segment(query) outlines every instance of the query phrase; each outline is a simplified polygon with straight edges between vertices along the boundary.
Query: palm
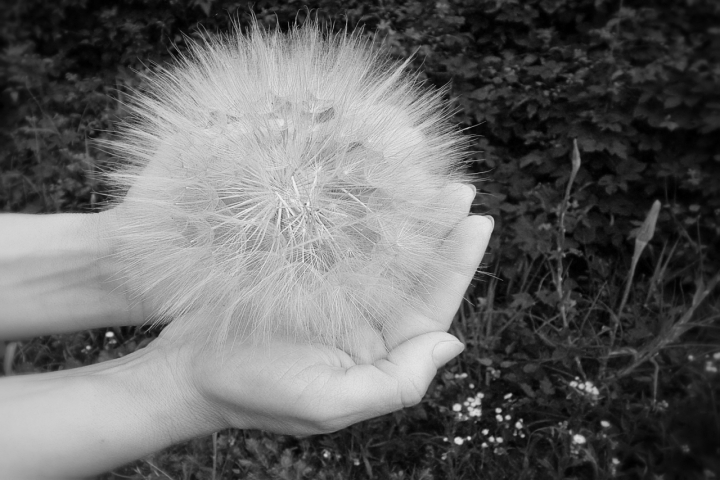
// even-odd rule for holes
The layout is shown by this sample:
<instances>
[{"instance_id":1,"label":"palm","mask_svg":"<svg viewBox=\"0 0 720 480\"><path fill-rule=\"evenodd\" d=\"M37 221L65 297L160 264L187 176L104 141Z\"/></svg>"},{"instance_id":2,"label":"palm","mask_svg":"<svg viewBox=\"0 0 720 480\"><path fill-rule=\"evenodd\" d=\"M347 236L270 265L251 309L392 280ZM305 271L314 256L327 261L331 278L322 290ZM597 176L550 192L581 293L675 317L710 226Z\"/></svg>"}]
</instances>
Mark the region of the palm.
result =
<instances>
[{"instance_id":1,"label":"palm","mask_svg":"<svg viewBox=\"0 0 720 480\"><path fill-rule=\"evenodd\" d=\"M171 323L157 341L169 345L180 345L188 354L188 375L192 384L220 414L225 425L295 434L310 434L337 430L351 424L419 402L438 367L429 354L439 342L455 340L446 332L482 256L491 232L491 225L475 217L469 217L459 223L450 236L461 240L462 247L455 253L465 259L464 267L430 288L422 311L409 311L402 315L390 335L381 336L373 331L367 332L367 343L361 352L346 352L334 347L316 344L305 344L279 338L260 344L244 341L228 341L220 345L210 345L200 342L191 331L183 330L183 323Z\"/></svg>"}]
</instances>

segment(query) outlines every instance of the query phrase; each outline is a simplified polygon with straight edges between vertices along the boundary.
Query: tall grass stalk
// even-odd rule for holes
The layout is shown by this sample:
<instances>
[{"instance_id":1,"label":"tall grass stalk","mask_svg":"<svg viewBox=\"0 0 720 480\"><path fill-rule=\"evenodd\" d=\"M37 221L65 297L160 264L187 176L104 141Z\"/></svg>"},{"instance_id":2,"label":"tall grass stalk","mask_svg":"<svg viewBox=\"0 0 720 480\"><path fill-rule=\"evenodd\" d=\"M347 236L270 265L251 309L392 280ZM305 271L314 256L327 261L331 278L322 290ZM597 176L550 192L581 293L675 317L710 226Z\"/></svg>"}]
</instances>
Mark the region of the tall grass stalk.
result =
<instances>
[{"instance_id":1,"label":"tall grass stalk","mask_svg":"<svg viewBox=\"0 0 720 480\"><path fill-rule=\"evenodd\" d=\"M571 172L562 201L558 209L558 222L557 239L555 256L555 270L551 269L553 282L555 286L558 299L558 304L564 330L569 327L567 312L567 302L566 293L564 289L565 269L564 265L566 228L565 225L565 217L568 209L570 196L574 182L581 165L581 158L578 146L577 139L573 139L573 148L571 156L571 163L572 167Z\"/></svg>"}]
</instances>

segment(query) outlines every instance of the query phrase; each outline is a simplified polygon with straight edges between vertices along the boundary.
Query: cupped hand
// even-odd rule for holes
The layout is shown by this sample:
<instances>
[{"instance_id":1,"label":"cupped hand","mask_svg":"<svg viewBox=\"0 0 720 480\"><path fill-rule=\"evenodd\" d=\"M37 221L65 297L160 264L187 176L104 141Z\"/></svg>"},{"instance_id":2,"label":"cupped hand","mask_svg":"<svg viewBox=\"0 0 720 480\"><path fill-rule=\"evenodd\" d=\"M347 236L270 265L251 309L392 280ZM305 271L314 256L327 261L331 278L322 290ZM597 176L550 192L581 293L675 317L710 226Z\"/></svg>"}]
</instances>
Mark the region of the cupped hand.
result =
<instances>
[{"instance_id":1,"label":"cupped hand","mask_svg":"<svg viewBox=\"0 0 720 480\"><path fill-rule=\"evenodd\" d=\"M460 222L448 238L463 245L454 252L461 256L463 268L429 291L431 309L407 312L399 322L394 344L386 340L391 350L370 363L359 363L356 356L330 346L297 343L279 338L262 345L229 341L219 346L207 344L192 333L170 324L156 342L156 347L177 350L171 365L174 374L187 388L193 405L202 405L197 412L217 427L255 428L286 434L304 435L334 431L360 421L416 404L421 400L438 368L460 353L464 347L456 338L446 332L482 257L492 229L492 221L482 217L468 217Z\"/></svg>"}]
</instances>

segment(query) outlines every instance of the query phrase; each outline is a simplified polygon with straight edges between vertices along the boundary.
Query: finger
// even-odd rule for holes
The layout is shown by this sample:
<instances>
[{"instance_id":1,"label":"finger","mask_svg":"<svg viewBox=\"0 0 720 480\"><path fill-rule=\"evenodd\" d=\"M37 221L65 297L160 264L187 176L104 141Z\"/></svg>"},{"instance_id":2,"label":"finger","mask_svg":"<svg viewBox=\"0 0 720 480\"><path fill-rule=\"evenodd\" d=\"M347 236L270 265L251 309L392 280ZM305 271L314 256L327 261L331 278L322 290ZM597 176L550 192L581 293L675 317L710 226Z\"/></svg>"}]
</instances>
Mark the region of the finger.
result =
<instances>
[{"instance_id":1,"label":"finger","mask_svg":"<svg viewBox=\"0 0 720 480\"><path fill-rule=\"evenodd\" d=\"M343 338L342 344L336 344L336 347L347 353L359 364L371 364L377 359L386 356L387 352L384 339L381 332L374 328L368 323L361 323L348 333L348 338Z\"/></svg>"},{"instance_id":2,"label":"finger","mask_svg":"<svg viewBox=\"0 0 720 480\"><path fill-rule=\"evenodd\" d=\"M456 227L446 240L449 244L450 255L448 259L448 269L442 277L438 278L429 295L426 302L427 308L422 313L443 323L446 331L458 309L465 293L477 270L484 255L494 227L494 222L490 217L476 216L470 216Z\"/></svg>"},{"instance_id":3,"label":"finger","mask_svg":"<svg viewBox=\"0 0 720 480\"><path fill-rule=\"evenodd\" d=\"M390 349L406 340L428 332L439 331L447 331L468 287L476 272L488 244L494 223L489 218L478 216L470 216L458 224L445 241L449 243L451 251L447 267L441 276L435 280L435 284L429 286L428 294L414 312L410 312L394 324L387 327L385 334L386 344Z\"/></svg>"},{"instance_id":4,"label":"finger","mask_svg":"<svg viewBox=\"0 0 720 480\"><path fill-rule=\"evenodd\" d=\"M443 189L440 194L440 201L442 204L444 212L451 217L450 225L454 225L463 220L468 214L473 201L476 195L476 191L474 185L455 183L448 186Z\"/></svg>"},{"instance_id":5,"label":"finger","mask_svg":"<svg viewBox=\"0 0 720 480\"><path fill-rule=\"evenodd\" d=\"M433 332L408 340L390 352L385 359L378 360L374 365L356 365L345 371L342 400L348 408L349 421L353 423L384 414L419 403L440 367L462 352L465 346L453 336L443 332Z\"/></svg>"}]
</instances>

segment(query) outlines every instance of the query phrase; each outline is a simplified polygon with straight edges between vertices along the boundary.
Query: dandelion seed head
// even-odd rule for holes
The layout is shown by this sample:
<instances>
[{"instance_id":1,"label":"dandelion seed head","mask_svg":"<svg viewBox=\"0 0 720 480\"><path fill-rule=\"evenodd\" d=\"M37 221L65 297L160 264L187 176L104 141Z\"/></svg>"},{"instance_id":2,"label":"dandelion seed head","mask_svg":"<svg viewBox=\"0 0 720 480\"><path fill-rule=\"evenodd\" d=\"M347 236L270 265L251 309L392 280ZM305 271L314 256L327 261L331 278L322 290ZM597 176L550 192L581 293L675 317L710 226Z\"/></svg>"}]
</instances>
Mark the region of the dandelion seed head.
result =
<instances>
[{"instance_id":1,"label":"dandelion seed head","mask_svg":"<svg viewBox=\"0 0 720 480\"><path fill-rule=\"evenodd\" d=\"M134 95L131 105L133 115L117 140L106 143L123 161L108 177L119 190L128 192L117 205L114 235L132 294L161 300L156 320L171 318L210 333L217 343L239 335L263 341L276 334L349 348L371 335L380 336L393 329L400 313L422 301L427 286L440 282L452 258L453 242L442 242L460 218L447 196L454 184L468 182L460 167L466 155L466 141L447 123L448 111L439 92L424 91L402 65L395 65L358 35L332 35L311 24L285 34L265 31L256 25L246 34L237 33L195 44L178 65L148 77L148 90Z\"/></svg>"}]
</instances>

